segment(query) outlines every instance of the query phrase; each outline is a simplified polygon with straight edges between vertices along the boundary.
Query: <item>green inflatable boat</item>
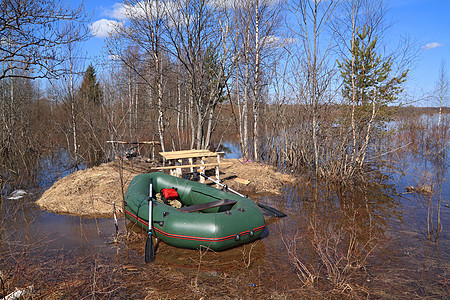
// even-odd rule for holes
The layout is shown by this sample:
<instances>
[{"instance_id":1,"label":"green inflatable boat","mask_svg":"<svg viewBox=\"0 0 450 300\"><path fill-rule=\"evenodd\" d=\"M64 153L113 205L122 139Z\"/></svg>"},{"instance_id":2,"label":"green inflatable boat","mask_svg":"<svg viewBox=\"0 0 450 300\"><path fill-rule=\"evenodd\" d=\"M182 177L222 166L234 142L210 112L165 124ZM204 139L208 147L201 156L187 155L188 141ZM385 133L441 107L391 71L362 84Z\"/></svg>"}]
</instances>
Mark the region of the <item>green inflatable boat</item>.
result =
<instances>
[{"instance_id":1,"label":"green inflatable boat","mask_svg":"<svg viewBox=\"0 0 450 300\"><path fill-rule=\"evenodd\" d=\"M125 196L125 216L144 230L149 230L149 203L152 203L151 212L153 223L152 231L154 236L171 245L183 248L197 249L203 246L215 251L223 250L256 240L260 237L265 228L265 219L258 205L250 199L226 192L204 184L175 177L159 172L137 175L131 182ZM181 204L181 208L176 208L170 205L155 200L158 193L169 198L176 198ZM153 201L148 202L150 194Z\"/></svg>"}]
</instances>

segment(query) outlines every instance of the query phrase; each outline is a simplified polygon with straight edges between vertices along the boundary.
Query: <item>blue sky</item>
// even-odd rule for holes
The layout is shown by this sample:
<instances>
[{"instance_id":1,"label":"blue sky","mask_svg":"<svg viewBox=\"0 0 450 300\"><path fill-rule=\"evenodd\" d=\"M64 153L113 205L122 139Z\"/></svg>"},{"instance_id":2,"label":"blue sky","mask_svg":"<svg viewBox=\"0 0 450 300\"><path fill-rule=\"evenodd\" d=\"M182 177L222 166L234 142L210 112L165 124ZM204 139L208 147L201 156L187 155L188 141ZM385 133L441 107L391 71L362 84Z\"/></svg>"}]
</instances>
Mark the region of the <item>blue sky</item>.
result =
<instances>
[{"instance_id":1,"label":"blue sky","mask_svg":"<svg viewBox=\"0 0 450 300\"><path fill-rule=\"evenodd\" d=\"M420 54L413 70L412 68L407 88L410 94L418 96L423 92L431 92L435 87L438 79L441 63L444 59L446 65L447 73L450 68L450 0L392 0L389 16L393 23L390 33L392 39L398 38L402 34L407 34L412 38L416 40L420 50Z\"/></svg>"},{"instance_id":2,"label":"blue sky","mask_svg":"<svg viewBox=\"0 0 450 300\"><path fill-rule=\"evenodd\" d=\"M406 35L415 41L415 46L419 51L419 55L410 73L406 87L408 94L418 101L424 93L430 93L434 90L439 73L441 62L444 60L446 64L446 70L450 70L450 0L390 0L389 9L387 16L387 22L392 24L387 33L387 40L393 44L398 44L400 37ZM101 25L105 24L107 19L116 22L123 21L120 11L119 1L97 0L91 0L85 3L86 10L93 13L92 22ZM90 59L101 57L104 44L104 38L93 36L82 48ZM431 105L425 101L422 101L414 105ZM100 30L106 28L103 26L99 26Z\"/></svg>"}]
</instances>

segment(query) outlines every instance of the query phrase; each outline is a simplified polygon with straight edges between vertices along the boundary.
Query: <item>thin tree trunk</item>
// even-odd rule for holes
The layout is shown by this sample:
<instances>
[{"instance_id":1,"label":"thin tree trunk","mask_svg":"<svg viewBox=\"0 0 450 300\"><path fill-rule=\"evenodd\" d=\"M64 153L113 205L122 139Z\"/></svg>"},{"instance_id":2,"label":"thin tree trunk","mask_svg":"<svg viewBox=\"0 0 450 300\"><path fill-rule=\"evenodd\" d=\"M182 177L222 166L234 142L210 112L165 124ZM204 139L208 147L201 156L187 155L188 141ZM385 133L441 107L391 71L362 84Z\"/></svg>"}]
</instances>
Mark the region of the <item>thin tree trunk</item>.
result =
<instances>
[{"instance_id":1,"label":"thin tree trunk","mask_svg":"<svg viewBox=\"0 0 450 300\"><path fill-rule=\"evenodd\" d=\"M135 93L134 91L135 99L135 117L134 119L135 121L134 128L136 134L138 131L138 121L139 111L138 113L139 107L138 108L139 103L139 99L138 86L136 82L134 83ZM136 81L136 78L135 79Z\"/></svg>"},{"instance_id":2,"label":"thin tree trunk","mask_svg":"<svg viewBox=\"0 0 450 300\"><path fill-rule=\"evenodd\" d=\"M77 166L78 166L78 156L77 137L77 130L76 119L75 102L74 89L73 68L73 64L71 56L70 58L70 83L69 92L71 107L72 130L73 135L74 159Z\"/></svg>"},{"instance_id":3,"label":"thin tree trunk","mask_svg":"<svg viewBox=\"0 0 450 300\"><path fill-rule=\"evenodd\" d=\"M317 1L316 6L314 17L314 23L313 54L312 79L313 84L312 89L313 102L312 106L313 112L313 140L314 148L315 170L316 176L320 175L319 174L319 157L318 148L317 125L318 127L317 120L318 96L318 78L317 73L318 69L317 62L318 48L317 41L318 35L317 28L318 24L317 15Z\"/></svg>"},{"instance_id":4,"label":"thin tree trunk","mask_svg":"<svg viewBox=\"0 0 450 300\"><path fill-rule=\"evenodd\" d=\"M244 143L243 122L243 117L240 98L239 71L239 66L237 66L236 69L235 82L236 80L236 101L238 109L239 123L239 129L238 127L239 133L239 138L241 149L241 154L243 158L244 156L245 148Z\"/></svg>"},{"instance_id":5,"label":"thin tree trunk","mask_svg":"<svg viewBox=\"0 0 450 300\"><path fill-rule=\"evenodd\" d=\"M351 78L352 92L352 103L351 120L351 124L353 144L351 157L348 175L353 175L355 166L356 152L356 144L357 146L356 136L355 113L357 101L356 98L355 73L355 56L354 52L356 35L355 37L356 25L356 7L355 2L353 2L352 13L353 13L352 20L352 42L351 44L352 62L351 66L352 70Z\"/></svg>"},{"instance_id":6,"label":"thin tree trunk","mask_svg":"<svg viewBox=\"0 0 450 300\"><path fill-rule=\"evenodd\" d=\"M177 82L177 124L178 142L178 146L180 150L181 148L181 134L182 136L181 127L181 121L182 123L181 116L182 116L181 111L181 92L180 83L178 79Z\"/></svg>"},{"instance_id":7,"label":"thin tree trunk","mask_svg":"<svg viewBox=\"0 0 450 300\"><path fill-rule=\"evenodd\" d=\"M160 139L161 147L161 151L165 153L164 126L164 117L162 103L163 92L162 87L162 79L163 79L161 62L159 58L159 53L157 49L154 53L155 66L157 70L157 82L158 104L158 131ZM157 44L156 47L158 46Z\"/></svg>"},{"instance_id":8,"label":"thin tree trunk","mask_svg":"<svg viewBox=\"0 0 450 300\"><path fill-rule=\"evenodd\" d=\"M193 112L194 111L193 107L194 103L193 94L191 90L190 95L190 101L188 117L190 121L191 129L191 138L190 149L193 149L195 144L195 128Z\"/></svg>"},{"instance_id":9,"label":"thin tree trunk","mask_svg":"<svg viewBox=\"0 0 450 300\"><path fill-rule=\"evenodd\" d=\"M196 137L197 141L196 145L197 149L201 149L203 136L203 121L202 123L203 111L201 106L197 105L197 132Z\"/></svg>"},{"instance_id":10,"label":"thin tree trunk","mask_svg":"<svg viewBox=\"0 0 450 300\"><path fill-rule=\"evenodd\" d=\"M243 145L244 151L242 154L244 159L248 158L248 116L249 88L249 51L249 34L250 36L249 28L247 28L247 33L245 45L245 58L244 64L245 62L244 93L244 98L242 110L243 138Z\"/></svg>"},{"instance_id":11,"label":"thin tree trunk","mask_svg":"<svg viewBox=\"0 0 450 300\"><path fill-rule=\"evenodd\" d=\"M440 101L439 107L438 122L437 126L439 134L439 138L441 133L440 126L440 125L442 121L442 113L443 101L446 96L448 89L448 82L446 74L445 65L444 61L442 61L441 64L439 78L438 85L439 83L439 103Z\"/></svg>"},{"instance_id":12,"label":"thin tree trunk","mask_svg":"<svg viewBox=\"0 0 450 300\"><path fill-rule=\"evenodd\" d=\"M259 160L258 150L259 140L258 126L259 124L259 114L260 92L260 80L259 76L260 70L259 72L260 64L260 52L259 29L259 1L256 1L255 7L256 11L255 30L255 73L254 92L255 98L253 104L253 114L254 122L253 131L254 153L254 160L257 161Z\"/></svg>"},{"instance_id":13,"label":"thin tree trunk","mask_svg":"<svg viewBox=\"0 0 450 300\"><path fill-rule=\"evenodd\" d=\"M207 130L205 140L205 142L203 146L204 149L209 149L209 148L211 144L211 140L212 128L214 119L214 115L215 105L214 106L210 108L209 113L208 119Z\"/></svg>"},{"instance_id":14,"label":"thin tree trunk","mask_svg":"<svg viewBox=\"0 0 450 300\"><path fill-rule=\"evenodd\" d=\"M133 134L132 133L133 124L132 115L133 107L132 88L132 78L131 70L129 70L128 83L128 98L129 104L128 102L128 107L129 131L129 138L131 142L133 138L132 139Z\"/></svg>"}]
</instances>

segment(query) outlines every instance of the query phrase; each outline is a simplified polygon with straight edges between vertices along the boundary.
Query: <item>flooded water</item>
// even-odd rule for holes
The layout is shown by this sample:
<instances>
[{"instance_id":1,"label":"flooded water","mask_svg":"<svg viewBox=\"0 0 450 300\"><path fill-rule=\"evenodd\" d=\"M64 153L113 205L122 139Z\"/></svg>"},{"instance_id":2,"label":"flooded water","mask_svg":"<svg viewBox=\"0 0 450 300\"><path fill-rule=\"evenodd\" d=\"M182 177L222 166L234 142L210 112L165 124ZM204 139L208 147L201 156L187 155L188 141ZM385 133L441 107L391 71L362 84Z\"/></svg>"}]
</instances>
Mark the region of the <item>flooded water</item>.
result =
<instances>
[{"instance_id":1,"label":"flooded water","mask_svg":"<svg viewBox=\"0 0 450 300\"><path fill-rule=\"evenodd\" d=\"M343 188L305 182L295 186L284 186L280 196L269 196L254 199L287 213L288 217L279 219L267 216L267 229L262 239L254 243L218 253L174 248L163 243L158 244L156 260L153 264L144 264L145 233L131 227L127 230L139 232L127 238L124 234L129 223L119 218L120 238L115 242L115 228L113 219L88 218L55 214L40 210L34 202L53 181L71 172L65 165L48 164L39 186L20 199L1 199L0 255L0 297L17 288L25 288L33 285L33 299L83 298L109 298L152 299L161 298L184 299L216 298L225 299L273 298L286 299L302 297L318 298L344 296L378 298L447 298L450 290L450 210L449 206L450 190L447 160L414 155L409 152L395 159L401 166L402 172L393 172L385 185ZM239 148L230 143L224 146L231 151L224 157L234 157ZM407 192L406 187L423 187L422 193Z\"/></svg>"}]
</instances>

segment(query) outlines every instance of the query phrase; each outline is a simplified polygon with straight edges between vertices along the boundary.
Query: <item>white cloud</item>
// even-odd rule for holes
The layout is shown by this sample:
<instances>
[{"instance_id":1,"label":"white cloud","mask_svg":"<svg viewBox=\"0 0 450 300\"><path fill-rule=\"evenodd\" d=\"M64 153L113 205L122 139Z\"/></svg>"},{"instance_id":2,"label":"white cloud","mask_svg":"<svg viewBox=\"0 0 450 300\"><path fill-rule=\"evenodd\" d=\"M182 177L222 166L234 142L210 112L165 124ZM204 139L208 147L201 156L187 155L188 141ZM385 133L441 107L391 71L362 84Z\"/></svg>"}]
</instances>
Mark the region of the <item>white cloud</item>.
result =
<instances>
[{"instance_id":1,"label":"white cloud","mask_svg":"<svg viewBox=\"0 0 450 300\"><path fill-rule=\"evenodd\" d=\"M124 22L121 22L113 20L104 19L100 19L100 20L94 22L89 25L89 28L91 32L94 36L102 38L111 36L114 32L116 32L118 28L124 26Z\"/></svg>"},{"instance_id":2,"label":"white cloud","mask_svg":"<svg viewBox=\"0 0 450 300\"><path fill-rule=\"evenodd\" d=\"M111 9L105 9L104 13L107 17L118 20L126 20L129 18L130 12L133 8L132 6L121 3L115 3L112 7Z\"/></svg>"},{"instance_id":3,"label":"white cloud","mask_svg":"<svg viewBox=\"0 0 450 300\"><path fill-rule=\"evenodd\" d=\"M120 60L121 59L119 55L110 55L109 54L108 59L113 60Z\"/></svg>"},{"instance_id":4,"label":"white cloud","mask_svg":"<svg viewBox=\"0 0 450 300\"><path fill-rule=\"evenodd\" d=\"M242 8L248 6L249 4L242 0L209 0L208 3L210 6L219 8L223 9L232 8ZM278 5L281 1L279 0L260 0L258 5L262 5L273 6Z\"/></svg>"},{"instance_id":5,"label":"white cloud","mask_svg":"<svg viewBox=\"0 0 450 300\"><path fill-rule=\"evenodd\" d=\"M226 0L209 0L209 5L213 7L221 8L222 9L226 8L239 7L244 3L244 1Z\"/></svg>"},{"instance_id":6,"label":"white cloud","mask_svg":"<svg viewBox=\"0 0 450 300\"><path fill-rule=\"evenodd\" d=\"M435 42L431 43L429 43L422 47L422 49L426 50L436 48L442 46L442 44Z\"/></svg>"},{"instance_id":7,"label":"white cloud","mask_svg":"<svg viewBox=\"0 0 450 300\"><path fill-rule=\"evenodd\" d=\"M90 24L89 29L94 36L102 38L107 37L115 33L119 29L125 26L127 21L133 19L150 18L152 14L157 14L160 16L166 15L168 11L174 11L175 6L168 2L169 3L153 1L140 1L133 5L129 5L120 3L116 3L109 9L104 9L104 15L110 19L101 19Z\"/></svg>"},{"instance_id":8,"label":"white cloud","mask_svg":"<svg viewBox=\"0 0 450 300\"><path fill-rule=\"evenodd\" d=\"M170 10L171 5L172 6L171 2L164 3L166 2L146 1L140 1L134 5L130 5L119 3L114 4L111 9L105 11L105 15L113 19L125 21L131 18L144 18L151 15L152 13L156 14L158 12L159 15L163 15L165 10Z\"/></svg>"},{"instance_id":9,"label":"white cloud","mask_svg":"<svg viewBox=\"0 0 450 300\"><path fill-rule=\"evenodd\" d=\"M284 38L277 36L270 35L262 38L262 42L268 45L269 47L278 48L291 44L296 43L296 40L292 38Z\"/></svg>"}]
</instances>

